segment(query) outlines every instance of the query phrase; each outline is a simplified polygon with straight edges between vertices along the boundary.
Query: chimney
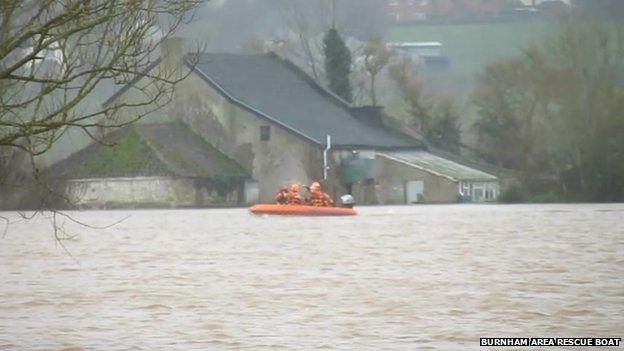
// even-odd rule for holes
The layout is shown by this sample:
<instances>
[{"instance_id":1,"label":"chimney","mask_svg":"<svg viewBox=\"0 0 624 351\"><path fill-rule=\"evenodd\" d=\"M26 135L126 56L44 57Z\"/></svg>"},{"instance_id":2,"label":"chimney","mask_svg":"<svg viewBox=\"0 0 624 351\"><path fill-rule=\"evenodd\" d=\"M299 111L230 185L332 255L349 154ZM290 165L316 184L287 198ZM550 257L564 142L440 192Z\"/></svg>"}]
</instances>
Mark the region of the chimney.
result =
<instances>
[{"instance_id":1,"label":"chimney","mask_svg":"<svg viewBox=\"0 0 624 351\"><path fill-rule=\"evenodd\" d=\"M185 39L181 37L168 37L161 41L160 45L162 62L164 66L167 70L180 71L183 66L183 60L185 45Z\"/></svg>"},{"instance_id":2,"label":"chimney","mask_svg":"<svg viewBox=\"0 0 624 351\"><path fill-rule=\"evenodd\" d=\"M286 59L287 58L288 48L288 44L286 40L280 39L276 39L265 43L265 52L271 53L271 52L278 56L278 57L282 59Z\"/></svg>"},{"instance_id":3,"label":"chimney","mask_svg":"<svg viewBox=\"0 0 624 351\"><path fill-rule=\"evenodd\" d=\"M383 107L379 106L375 106L369 105L370 106L350 107L349 109L352 115L357 119L366 123L376 126L382 125Z\"/></svg>"}]
</instances>

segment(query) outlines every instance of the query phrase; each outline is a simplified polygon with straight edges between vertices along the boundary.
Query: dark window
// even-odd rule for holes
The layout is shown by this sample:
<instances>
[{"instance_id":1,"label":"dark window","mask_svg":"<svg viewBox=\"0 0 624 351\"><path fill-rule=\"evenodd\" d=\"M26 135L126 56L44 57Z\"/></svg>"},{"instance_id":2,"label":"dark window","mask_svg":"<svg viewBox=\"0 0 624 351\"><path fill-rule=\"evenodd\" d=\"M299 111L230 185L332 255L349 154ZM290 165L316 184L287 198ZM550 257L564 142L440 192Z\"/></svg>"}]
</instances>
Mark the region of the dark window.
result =
<instances>
[{"instance_id":1,"label":"dark window","mask_svg":"<svg viewBox=\"0 0 624 351\"><path fill-rule=\"evenodd\" d=\"M270 140L270 126L261 126L260 129L260 138L262 141L266 141Z\"/></svg>"}]
</instances>

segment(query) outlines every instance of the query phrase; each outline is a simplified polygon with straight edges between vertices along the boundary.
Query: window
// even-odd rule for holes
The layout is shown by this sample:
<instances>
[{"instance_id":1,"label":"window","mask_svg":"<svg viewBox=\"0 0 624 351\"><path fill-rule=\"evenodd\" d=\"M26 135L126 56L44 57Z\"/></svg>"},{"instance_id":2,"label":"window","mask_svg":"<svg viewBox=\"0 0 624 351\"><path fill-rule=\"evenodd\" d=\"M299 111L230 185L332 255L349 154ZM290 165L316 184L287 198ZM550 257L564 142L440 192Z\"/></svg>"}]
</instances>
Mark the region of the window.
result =
<instances>
[{"instance_id":1,"label":"window","mask_svg":"<svg viewBox=\"0 0 624 351\"><path fill-rule=\"evenodd\" d=\"M270 126L261 126L260 129L260 140L263 141L269 141L270 139Z\"/></svg>"},{"instance_id":2,"label":"window","mask_svg":"<svg viewBox=\"0 0 624 351\"><path fill-rule=\"evenodd\" d=\"M485 194L486 186L482 183L474 183L472 186L472 198L473 202L482 202L485 198Z\"/></svg>"}]
</instances>

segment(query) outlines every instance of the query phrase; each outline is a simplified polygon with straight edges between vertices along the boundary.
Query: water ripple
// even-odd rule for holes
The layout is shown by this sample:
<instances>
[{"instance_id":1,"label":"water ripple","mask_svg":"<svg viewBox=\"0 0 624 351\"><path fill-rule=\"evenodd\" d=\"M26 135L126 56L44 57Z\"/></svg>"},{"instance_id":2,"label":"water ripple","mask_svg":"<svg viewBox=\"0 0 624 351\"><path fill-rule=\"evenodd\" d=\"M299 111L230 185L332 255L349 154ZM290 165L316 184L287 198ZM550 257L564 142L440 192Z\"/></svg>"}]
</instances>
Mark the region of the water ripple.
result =
<instances>
[{"instance_id":1,"label":"water ripple","mask_svg":"<svg viewBox=\"0 0 624 351\"><path fill-rule=\"evenodd\" d=\"M64 228L81 239L65 243L79 265L52 241L47 222L39 220L12 224L9 234L0 243L0 350L278 350L479 350L478 341L481 336L622 336L624 327L624 231L620 223L624 205L566 205L488 206L460 206L374 207L361 209L361 216L349 218L254 217L245 210L123 211L80 212L72 214L82 221L103 226L130 215L122 224L101 231L69 224ZM1 213L6 217L18 217L12 213Z\"/></svg>"}]
</instances>

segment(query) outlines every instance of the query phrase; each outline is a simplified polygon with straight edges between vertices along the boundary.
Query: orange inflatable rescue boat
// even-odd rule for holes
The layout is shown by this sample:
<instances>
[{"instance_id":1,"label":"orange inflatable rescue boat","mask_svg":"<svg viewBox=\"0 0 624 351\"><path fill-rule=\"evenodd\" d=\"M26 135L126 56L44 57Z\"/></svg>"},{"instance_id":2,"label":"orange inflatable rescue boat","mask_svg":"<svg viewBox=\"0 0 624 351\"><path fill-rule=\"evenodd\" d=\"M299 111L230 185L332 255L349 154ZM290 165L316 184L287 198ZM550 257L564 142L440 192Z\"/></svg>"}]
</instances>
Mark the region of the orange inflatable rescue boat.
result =
<instances>
[{"instance_id":1,"label":"orange inflatable rescue boat","mask_svg":"<svg viewBox=\"0 0 624 351\"><path fill-rule=\"evenodd\" d=\"M254 214L281 215L310 216L350 216L357 215L357 211L352 208L342 207L324 207L301 205L293 205L287 204L283 205L277 204L258 204L250 207L250 212Z\"/></svg>"},{"instance_id":2,"label":"orange inflatable rescue boat","mask_svg":"<svg viewBox=\"0 0 624 351\"><path fill-rule=\"evenodd\" d=\"M351 194L343 195L340 199L341 207L334 207L332 198L321 191L321 185L317 182L313 182L310 187L305 187L310 193L310 197L304 200L301 196L300 191L300 185L296 183L289 186L283 186L275 196L276 204L258 204L253 206L249 209L252 214L308 216L352 216L358 214L353 208L355 202Z\"/></svg>"}]
</instances>

